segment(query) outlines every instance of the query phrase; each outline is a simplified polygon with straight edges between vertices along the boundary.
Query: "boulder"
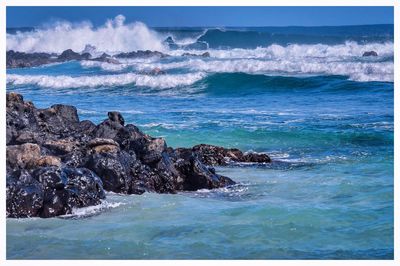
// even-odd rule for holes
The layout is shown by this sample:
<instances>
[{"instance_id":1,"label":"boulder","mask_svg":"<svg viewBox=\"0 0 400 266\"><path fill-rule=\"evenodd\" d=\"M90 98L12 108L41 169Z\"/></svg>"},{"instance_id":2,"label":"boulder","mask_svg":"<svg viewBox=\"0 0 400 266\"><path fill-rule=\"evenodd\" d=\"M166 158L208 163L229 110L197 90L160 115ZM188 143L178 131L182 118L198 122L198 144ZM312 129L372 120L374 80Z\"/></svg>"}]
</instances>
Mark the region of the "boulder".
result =
<instances>
[{"instance_id":1,"label":"boulder","mask_svg":"<svg viewBox=\"0 0 400 266\"><path fill-rule=\"evenodd\" d=\"M82 60L83 58L80 54L75 52L71 49L66 49L68 50L63 51L58 57L59 60L63 61L78 60Z\"/></svg>"},{"instance_id":2,"label":"boulder","mask_svg":"<svg viewBox=\"0 0 400 266\"><path fill-rule=\"evenodd\" d=\"M244 153L238 149L232 148L230 149L218 146L203 144L198 145L190 149L184 148L180 148L176 150L181 151L187 150L193 152L197 157L200 161L207 165L214 166L223 166L235 162L260 163L268 163L272 161L269 156L265 154L261 153Z\"/></svg>"},{"instance_id":3,"label":"boulder","mask_svg":"<svg viewBox=\"0 0 400 266\"><path fill-rule=\"evenodd\" d=\"M41 150L39 145L30 143L27 143L19 145L11 145L7 146L6 151L6 163L8 168L15 169L29 169L37 166L37 163L41 156Z\"/></svg>"}]
</instances>

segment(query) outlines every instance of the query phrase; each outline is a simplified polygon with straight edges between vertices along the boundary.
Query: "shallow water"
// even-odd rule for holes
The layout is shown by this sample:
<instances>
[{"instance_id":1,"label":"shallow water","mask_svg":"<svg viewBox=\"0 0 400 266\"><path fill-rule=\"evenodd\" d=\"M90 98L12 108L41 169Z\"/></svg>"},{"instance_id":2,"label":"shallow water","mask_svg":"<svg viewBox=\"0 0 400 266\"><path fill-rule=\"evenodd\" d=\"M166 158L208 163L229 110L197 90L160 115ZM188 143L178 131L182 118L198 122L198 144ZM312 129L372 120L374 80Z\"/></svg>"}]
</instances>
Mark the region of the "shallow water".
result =
<instances>
[{"instance_id":1,"label":"shallow water","mask_svg":"<svg viewBox=\"0 0 400 266\"><path fill-rule=\"evenodd\" d=\"M238 181L238 185L213 191L203 190L172 195L145 194L128 196L109 194L103 205L76 210L66 217L47 219L7 219L7 259L31 258L182 259L362 259L393 259L393 144L394 140L393 85L393 45L387 35L381 37L373 35L360 42L360 29L344 29L355 34L352 38L342 36L332 41L309 28L304 34L320 37L321 45L299 40L297 46L281 44L281 48L271 45L263 48L243 47L236 43L231 47L216 47L218 42L209 46L210 58L181 58L182 48L169 50L171 57L162 59L128 60L117 66L87 62L71 62L27 69L7 69L7 90L21 93L38 107L47 107L56 103L76 105L81 120L88 119L96 123L105 119L108 111L116 110L121 112L127 123L133 123L152 136L165 137L169 147L185 147L205 143L269 153L274 162L266 165L247 164L218 168L217 172ZM140 74L141 70L160 66L168 75L155 77ZM360 50L372 48L380 49L378 58L360 58ZM192 37L205 31L196 30ZM204 36L210 39L215 32ZM198 53L206 50L189 50Z\"/></svg>"}]
</instances>

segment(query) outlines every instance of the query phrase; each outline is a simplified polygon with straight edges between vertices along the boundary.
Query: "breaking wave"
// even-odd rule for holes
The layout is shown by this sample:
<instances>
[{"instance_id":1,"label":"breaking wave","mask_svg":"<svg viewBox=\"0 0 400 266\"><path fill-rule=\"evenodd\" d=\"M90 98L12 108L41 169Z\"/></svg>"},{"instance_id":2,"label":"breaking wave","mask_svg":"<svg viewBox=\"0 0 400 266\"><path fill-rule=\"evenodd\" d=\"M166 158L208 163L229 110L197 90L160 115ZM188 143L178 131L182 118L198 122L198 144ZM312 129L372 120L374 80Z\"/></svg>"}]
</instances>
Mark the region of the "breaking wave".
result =
<instances>
[{"instance_id":1,"label":"breaking wave","mask_svg":"<svg viewBox=\"0 0 400 266\"><path fill-rule=\"evenodd\" d=\"M140 22L129 23L125 23L125 16L119 15L113 19L107 20L103 26L95 28L90 22L72 23L66 21L58 22L44 26L33 31L25 32L18 32L15 34L7 34L7 50L14 50L24 52L37 52L60 53L68 48L78 52L83 51L87 45L94 46L98 51L111 53L120 52L126 52L138 50L151 50L164 51L166 48L162 41L162 37L156 32L150 29L144 24Z\"/></svg>"},{"instance_id":2,"label":"breaking wave","mask_svg":"<svg viewBox=\"0 0 400 266\"><path fill-rule=\"evenodd\" d=\"M18 85L34 84L42 87L55 88L73 88L88 87L111 86L121 86L131 84L135 84L133 85L155 88L169 88L183 86L188 86L205 77L204 73L183 74L154 76L129 73L124 74L89 76L84 76L74 77L62 75L58 76L42 75L23 75L11 74L7 75L7 84Z\"/></svg>"}]
</instances>

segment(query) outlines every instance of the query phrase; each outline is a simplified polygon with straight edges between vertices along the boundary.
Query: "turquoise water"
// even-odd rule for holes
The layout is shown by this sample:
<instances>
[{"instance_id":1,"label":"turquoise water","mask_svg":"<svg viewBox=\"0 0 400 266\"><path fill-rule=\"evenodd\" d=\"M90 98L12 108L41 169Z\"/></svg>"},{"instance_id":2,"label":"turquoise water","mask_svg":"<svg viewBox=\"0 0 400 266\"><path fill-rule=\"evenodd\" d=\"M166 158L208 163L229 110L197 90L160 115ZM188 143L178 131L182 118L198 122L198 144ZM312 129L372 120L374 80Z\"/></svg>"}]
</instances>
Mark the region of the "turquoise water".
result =
<instances>
[{"instance_id":1,"label":"turquoise water","mask_svg":"<svg viewBox=\"0 0 400 266\"><path fill-rule=\"evenodd\" d=\"M105 119L108 111L119 110L127 122L137 125L148 134L165 138L170 147L186 147L205 143L269 153L274 162L263 166L247 165L217 168L217 172L233 178L239 185L229 188L165 195L147 193L142 196L109 194L101 206L79 209L67 217L47 219L7 219L7 259L28 258L178 259L393 259L393 145L394 141L393 84L393 44L389 26L371 28L344 28L334 42L317 30L307 29L303 32L320 40L319 44L310 43L307 38L302 41L293 37L297 44L268 45L256 48L233 43L231 48L210 39L216 32L200 36L194 44L200 46L206 35L211 58L181 57L184 47L166 48L171 57L159 59L130 59L117 66L104 63L72 62L34 68L7 70L7 91L18 91L38 107L47 107L56 103L76 105L81 120L88 119L96 123ZM167 75L147 76L139 72L159 66ZM359 53L373 48L380 55L376 58L362 58ZM175 37L184 32L187 39L205 31L197 29L190 32L179 31ZM189 52L200 53L205 51L196 47ZM370 33L362 41L362 31Z\"/></svg>"}]
</instances>

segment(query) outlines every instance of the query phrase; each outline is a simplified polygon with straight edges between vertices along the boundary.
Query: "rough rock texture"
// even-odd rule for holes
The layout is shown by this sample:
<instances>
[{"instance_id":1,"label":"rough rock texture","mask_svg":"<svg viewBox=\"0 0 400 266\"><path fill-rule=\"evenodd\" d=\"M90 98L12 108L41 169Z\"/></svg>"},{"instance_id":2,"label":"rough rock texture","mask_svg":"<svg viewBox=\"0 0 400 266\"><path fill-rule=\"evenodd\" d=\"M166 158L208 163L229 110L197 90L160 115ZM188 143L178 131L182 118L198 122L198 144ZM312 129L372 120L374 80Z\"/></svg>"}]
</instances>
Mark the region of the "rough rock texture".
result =
<instances>
[{"instance_id":1,"label":"rough rock texture","mask_svg":"<svg viewBox=\"0 0 400 266\"><path fill-rule=\"evenodd\" d=\"M77 53L70 49L65 50L59 55L55 54L43 53L32 53L16 52L12 50L7 51L6 56L6 68L13 68L34 67L52 63L58 63L70 61L75 60L79 61L83 60L104 62L112 64L121 64L116 58L147 58L156 56L157 57L164 57L169 56L157 51L140 51L142 50L126 53L121 53L116 55L115 58L109 55L104 53L100 56L96 58L92 58L92 55L87 51L96 50L90 49L86 49L86 46L82 53Z\"/></svg>"},{"instance_id":2,"label":"rough rock texture","mask_svg":"<svg viewBox=\"0 0 400 266\"><path fill-rule=\"evenodd\" d=\"M31 216L50 217L70 213L73 208L96 205L105 197L104 190L128 194L141 194L145 192L170 193L186 190L211 189L236 184L229 178L216 174L213 165L224 165L230 162L269 162L268 155L255 154L247 155L236 149L230 149L202 144L189 149L185 148L175 149L169 147L163 138L155 138L143 133L134 124L127 124L119 112L109 112L107 119L97 125L89 121L80 121L75 107L57 104L45 109L38 109L30 101L24 101L22 94L8 93L6 99L6 132L7 154L6 164L7 174L7 217L24 217Z\"/></svg>"},{"instance_id":3,"label":"rough rock texture","mask_svg":"<svg viewBox=\"0 0 400 266\"><path fill-rule=\"evenodd\" d=\"M207 165L214 166L221 166L226 165L232 163L244 162L249 163L270 163L271 161L270 157L266 154L262 153L244 153L238 149L229 149L217 146L204 144L199 144L190 149L186 148L182 148L176 149L180 152L186 152L190 151L197 156L198 159L203 163Z\"/></svg>"}]
</instances>

